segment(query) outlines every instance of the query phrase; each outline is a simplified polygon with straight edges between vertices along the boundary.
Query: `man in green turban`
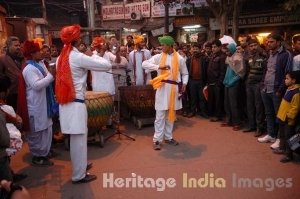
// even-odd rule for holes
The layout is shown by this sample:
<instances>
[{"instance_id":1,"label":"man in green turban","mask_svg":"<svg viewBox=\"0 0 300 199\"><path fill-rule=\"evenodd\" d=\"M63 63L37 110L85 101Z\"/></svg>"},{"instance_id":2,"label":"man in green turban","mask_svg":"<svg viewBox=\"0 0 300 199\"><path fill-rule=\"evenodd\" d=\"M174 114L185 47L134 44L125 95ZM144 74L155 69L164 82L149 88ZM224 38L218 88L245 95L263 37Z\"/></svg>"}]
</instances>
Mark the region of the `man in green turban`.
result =
<instances>
[{"instance_id":1,"label":"man in green turban","mask_svg":"<svg viewBox=\"0 0 300 199\"><path fill-rule=\"evenodd\" d=\"M147 71L157 71L158 76L151 81L150 82L156 90L155 101L156 116L154 124L155 132L153 138L153 146L155 150L161 150L161 144L163 141L168 144L175 146L179 144L173 137L173 128L174 122L176 118L176 110L182 109L182 102L180 97L185 91L186 86L189 78L188 72L184 58L177 53L173 48L173 44L175 43L173 38L169 36L158 37L159 42L162 46L162 53L155 55L148 60L145 60L142 64L143 68ZM177 86L182 83L182 87Z\"/></svg>"}]
</instances>

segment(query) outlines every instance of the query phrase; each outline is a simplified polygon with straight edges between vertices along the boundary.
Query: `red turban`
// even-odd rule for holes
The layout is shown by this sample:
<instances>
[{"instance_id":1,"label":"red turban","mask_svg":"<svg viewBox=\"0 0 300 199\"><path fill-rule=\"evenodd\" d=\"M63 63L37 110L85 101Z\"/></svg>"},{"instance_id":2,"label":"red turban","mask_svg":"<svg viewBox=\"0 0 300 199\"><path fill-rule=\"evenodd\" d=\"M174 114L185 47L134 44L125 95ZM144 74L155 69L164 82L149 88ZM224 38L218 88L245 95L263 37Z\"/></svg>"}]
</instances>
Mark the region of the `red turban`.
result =
<instances>
[{"instance_id":1,"label":"red turban","mask_svg":"<svg viewBox=\"0 0 300 199\"><path fill-rule=\"evenodd\" d=\"M32 59L31 54L36 52L40 51L40 49L39 44L34 42L35 41L28 41L27 39L24 43L23 48L23 54L26 59Z\"/></svg>"},{"instance_id":2,"label":"red turban","mask_svg":"<svg viewBox=\"0 0 300 199\"><path fill-rule=\"evenodd\" d=\"M58 103L63 104L65 104L74 101L75 97L75 90L72 77L70 65L69 61L69 57L70 53L73 48L74 47L70 44L74 41L78 40L80 37L80 26L78 25L74 25L70 26L67 26L63 27L60 33L61 41L65 44L62 50L58 61L56 77L56 82L55 91Z\"/></svg>"},{"instance_id":3,"label":"red turban","mask_svg":"<svg viewBox=\"0 0 300 199\"><path fill-rule=\"evenodd\" d=\"M60 35L61 39L64 44L70 44L74 41L78 40L80 37L80 26L78 25L74 25L70 26L67 26L63 27L61 31L60 30Z\"/></svg>"},{"instance_id":4,"label":"red turban","mask_svg":"<svg viewBox=\"0 0 300 199\"><path fill-rule=\"evenodd\" d=\"M105 39L101 37L96 37L94 38L92 43L93 47L96 47L101 46L105 44Z\"/></svg>"}]
</instances>

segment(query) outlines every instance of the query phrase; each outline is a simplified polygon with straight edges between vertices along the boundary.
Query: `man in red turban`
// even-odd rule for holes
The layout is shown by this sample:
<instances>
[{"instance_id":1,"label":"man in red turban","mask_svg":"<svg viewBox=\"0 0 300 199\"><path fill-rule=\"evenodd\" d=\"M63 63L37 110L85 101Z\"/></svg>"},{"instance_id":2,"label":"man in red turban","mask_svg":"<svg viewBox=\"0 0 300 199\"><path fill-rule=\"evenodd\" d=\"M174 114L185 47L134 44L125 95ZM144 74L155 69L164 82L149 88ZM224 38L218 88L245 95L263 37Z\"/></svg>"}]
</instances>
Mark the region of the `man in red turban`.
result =
<instances>
[{"instance_id":1,"label":"man in red turban","mask_svg":"<svg viewBox=\"0 0 300 199\"><path fill-rule=\"evenodd\" d=\"M56 93L57 99L60 105L59 108L60 123L62 132L70 135L70 152L73 170L72 175L72 181L74 184L85 183L95 180L97 176L87 174L86 171L88 167L87 164L87 113L86 106L84 102L85 97L87 76L88 70L107 71L111 69L111 64L104 59L96 55L93 55L89 49L83 54L78 50L81 43L80 34L80 25L64 26L60 33L61 39L64 44L64 48L62 49L60 57L58 58L56 82Z\"/></svg>"}]
</instances>

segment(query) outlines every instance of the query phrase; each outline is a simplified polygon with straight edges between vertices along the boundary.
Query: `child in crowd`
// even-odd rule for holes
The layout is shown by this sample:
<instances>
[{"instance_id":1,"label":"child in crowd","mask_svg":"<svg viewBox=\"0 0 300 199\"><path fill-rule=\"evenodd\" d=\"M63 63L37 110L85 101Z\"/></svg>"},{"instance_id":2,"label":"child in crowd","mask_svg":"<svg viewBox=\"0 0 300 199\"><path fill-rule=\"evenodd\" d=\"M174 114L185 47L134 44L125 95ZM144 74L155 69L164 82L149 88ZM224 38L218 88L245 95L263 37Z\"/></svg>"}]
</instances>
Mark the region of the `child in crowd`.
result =
<instances>
[{"instance_id":1,"label":"child in crowd","mask_svg":"<svg viewBox=\"0 0 300 199\"><path fill-rule=\"evenodd\" d=\"M293 158L293 153L287 143L288 139L292 137L295 133L295 128L297 116L299 116L300 108L300 71L293 71L287 73L285 79L285 84L288 88L282 100L277 114L277 118L279 119L280 125L280 147L278 150L274 150L274 153L281 154L285 154L285 156L279 161L283 163L290 162Z\"/></svg>"}]
</instances>

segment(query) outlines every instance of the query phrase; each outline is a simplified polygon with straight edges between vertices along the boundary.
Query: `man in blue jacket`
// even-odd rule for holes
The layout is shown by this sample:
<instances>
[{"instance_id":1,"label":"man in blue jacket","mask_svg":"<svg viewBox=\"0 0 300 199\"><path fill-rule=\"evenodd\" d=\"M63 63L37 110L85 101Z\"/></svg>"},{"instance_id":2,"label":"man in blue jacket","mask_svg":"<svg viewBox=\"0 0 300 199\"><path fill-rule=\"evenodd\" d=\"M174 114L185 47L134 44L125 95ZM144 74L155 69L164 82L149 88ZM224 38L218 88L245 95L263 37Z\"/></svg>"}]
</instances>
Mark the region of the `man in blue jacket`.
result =
<instances>
[{"instance_id":1,"label":"man in blue jacket","mask_svg":"<svg viewBox=\"0 0 300 199\"><path fill-rule=\"evenodd\" d=\"M276 116L281 100L286 88L284 83L285 75L287 72L292 70L292 56L290 52L286 50L282 44L283 38L278 34L270 34L267 38L267 47L269 50L269 57L267 61L267 65L262 84L261 92L262 98L264 104L267 124L267 135L258 139L258 142L265 143L272 142L271 148L279 148L279 139L276 139L278 132L278 125L276 122Z\"/></svg>"}]
</instances>

